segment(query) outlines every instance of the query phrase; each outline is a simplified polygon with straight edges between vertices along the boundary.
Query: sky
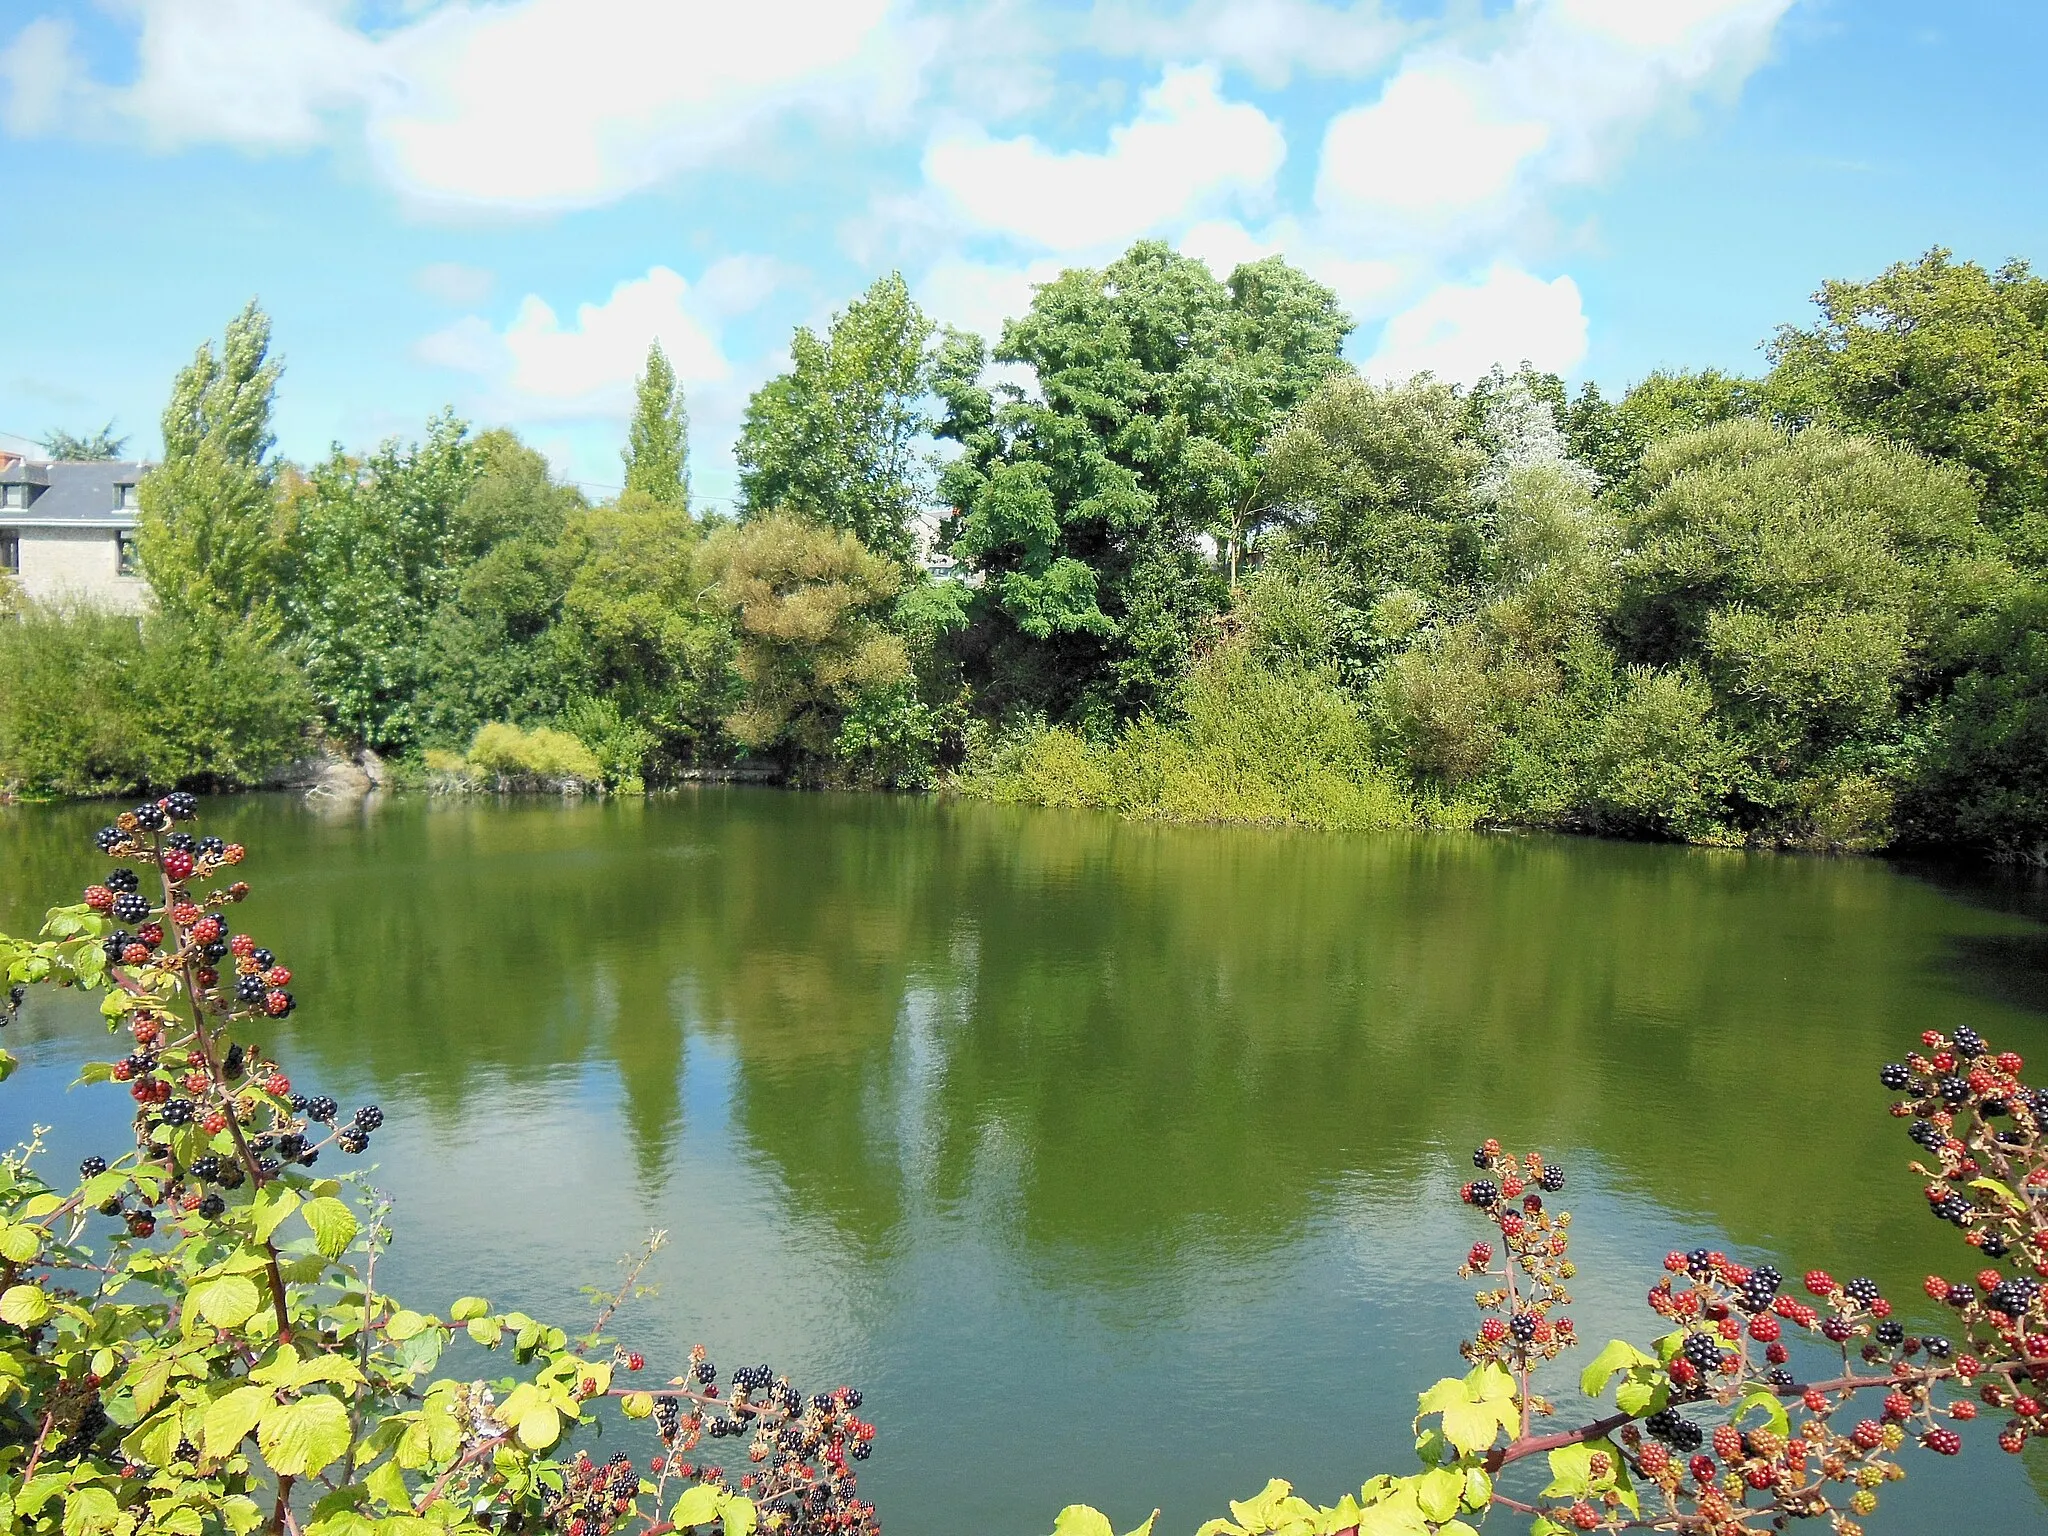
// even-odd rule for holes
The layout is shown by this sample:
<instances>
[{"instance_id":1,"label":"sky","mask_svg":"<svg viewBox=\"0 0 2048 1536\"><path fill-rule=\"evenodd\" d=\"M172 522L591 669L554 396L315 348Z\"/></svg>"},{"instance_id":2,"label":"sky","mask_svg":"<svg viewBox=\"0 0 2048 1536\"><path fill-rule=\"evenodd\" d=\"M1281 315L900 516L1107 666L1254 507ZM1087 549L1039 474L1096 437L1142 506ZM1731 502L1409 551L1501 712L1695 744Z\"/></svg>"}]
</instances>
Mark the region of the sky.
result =
<instances>
[{"instance_id":1,"label":"sky","mask_svg":"<svg viewBox=\"0 0 2048 1536\"><path fill-rule=\"evenodd\" d=\"M727 0L0 0L0 434L0 444L113 422L148 456L172 374L252 296L268 310L286 370L276 413L280 452L301 460L418 433L443 405L479 425L511 425L596 497L614 488L634 376L658 337L689 393L694 490L716 505L733 495L731 447L750 392L786 365L792 327L822 324L879 275L899 269L934 319L995 337L1040 283L1067 266L1103 264L1138 238L1164 238L1217 271L1277 251L1334 289L1357 324L1346 353L1372 377L1472 377L1523 360L1614 392L1659 366L1755 371L1777 325L1805 322L1824 279L1866 277L1939 244L1982 263L2048 258L2047 4L2028 0Z\"/></svg>"}]
</instances>

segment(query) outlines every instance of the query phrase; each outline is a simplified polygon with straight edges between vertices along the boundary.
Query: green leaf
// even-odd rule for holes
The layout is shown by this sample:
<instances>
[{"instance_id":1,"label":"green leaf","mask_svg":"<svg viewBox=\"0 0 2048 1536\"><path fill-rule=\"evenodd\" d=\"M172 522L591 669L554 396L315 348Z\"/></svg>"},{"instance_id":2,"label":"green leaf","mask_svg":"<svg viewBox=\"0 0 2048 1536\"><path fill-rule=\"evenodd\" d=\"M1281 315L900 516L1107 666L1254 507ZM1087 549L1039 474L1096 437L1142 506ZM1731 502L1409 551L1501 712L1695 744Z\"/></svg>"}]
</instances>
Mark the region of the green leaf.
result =
<instances>
[{"instance_id":1,"label":"green leaf","mask_svg":"<svg viewBox=\"0 0 2048 1536\"><path fill-rule=\"evenodd\" d=\"M223 1275L194 1286L188 1294L188 1307L215 1327L225 1329L237 1328L251 1317L261 1305L261 1296L255 1284L243 1275Z\"/></svg>"},{"instance_id":2,"label":"green leaf","mask_svg":"<svg viewBox=\"0 0 2048 1536\"><path fill-rule=\"evenodd\" d=\"M1616 1404L1622 1411L1639 1416L1661 1409L1667 1400L1669 1391L1668 1381L1633 1377L1616 1388Z\"/></svg>"},{"instance_id":3,"label":"green leaf","mask_svg":"<svg viewBox=\"0 0 2048 1536\"><path fill-rule=\"evenodd\" d=\"M1453 1517L1461 1505L1465 1479L1451 1469L1439 1467L1421 1474L1415 1493L1417 1507L1430 1521L1441 1523Z\"/></svg>"},{"instance_id":4,"label":"green leaf","mask_svg":"<svg viewBox=\"0 0 2048 1536\"><path fill-rule=\"evenodd\" d=\"M261 1386L244 1386L228 1393L211 1404L206 1411L204 1423L204 1446L207 1457L217 1459L228 1455L257 1424L266 1409L275 1404L275 1396L271 1389Z\"/></svg>"},{"instance_id":5,"label":"green leaf","mask_svg":"<svg viewBox=\"0 0 2048 1536\"><path fill-rule=\"evenodd\" d=\"M500 1341L503 1333L503 1327L497 1319L489 1317L477 1317L469 1320L466 1325L466 1330L473 1341L487 1348L495 1348Z\"/></svg>"},{"instance_id":6,"label":"green leaf","mask_svg":"<svg viewBox=\"0 0 2048 1536\"><path fill-rule=\"evenodd\" d=\"M488 1301L479 1297L470 1296L457 1299L450 1310L450 1316L453 1322L466 1322L472 1319L488 1315L490 1309Z\"/></svg>"},{"instance_id":7,"label":"green leaf","mask_svg":"<svg viewBox=\"0 0 2048 1536\"><path fill-rule=\"evenodd\" d=\"M349 1438L348 1414L342 1400L321 1393L266 1411L259 1425L259 1445L272 1470L282 1475L314 1475L345 1453Z\"/></svg>"},{"instance_id":8,"label":"green leaf","mask_svg":"<svg viewBox=\"0 0 2048 1536\"><path fill-rule=\"evenodd\" d=\"M296 1192L287 1187L271 1184L258 1191L251 1204L255 1237L260 1242L267 1242L278 1225L298 1208L299 1198Z\"/></svg>"},{"instance_id":9,"label":"green leaf","mask_svg":"<svg viewBox=\"0 0 2048 1536\"><path fill-rule=\"evenodd\" d=\"M411 1496L396 1460L387 1459L368 1475L365 1484L368 1492L389 1507L409 1514L412 1510Z\"/></svg>"},{"instance_id":10,"label":"green leaf","mask_svg":"<svg viewBox=\"0 0 2048 1536\"><path fill-rule=\"evenodd\" d=\"M96 1486L87 1486L73 1491L65 1501L62 1527L64 1536L85 1536L89 1533L113 1528L122 1522L121 1512L112 1491Z\"/></svg>"},{"instance_id":11,"label":"green leaf","mask_svg":"<svg viewBox=\"0 0 2048 1536\"><path fill-rule=\"evenodd\" d=\"M1970 1180L1970 1187L1993 1194L2013 1209L2023 1212L2027 1210L2026 1204L2008 1187L1999 1181L1986 1177L1981 1177Z\"/></svg>"},{"instance_id":12,"label":"green leaf","mask_svg":"<svg viewBox=\"0 0 2048 1536\"><path fill-rule=\"evenodd\" d=\"M41 1228L27 1224L10 1225L0 1232L0 1256L17 1264L31 1263L40 1251L46 1234Z\"/></svg>"},{"instance_id":13,"label":"green leaf","mask_svg":"<svg viewBox=\"0 0 2048 1536\"><path fill-rule=\"evenodd\" d=\"M644 1419L650 1416L653 1410L654 1400L650 1393L642 1392L627 1393L620 1401L621 1413L628 1419Z\"/></svg>"},{"instance_id":14,"label":"green leaf","mask_svg":"<svg viewBox=\"0 0 2048 1536\"><path fill-rule=\"evenodd\" d=\"M1643 1366L1655 1366L1659 1361L1625 1340L1616 1339L1610 1341L1584 1369L1581 1376L1581 1391L1586 1397L1597 1398L1604 1392L1608 1382L1615 1373Z\"/></svg>"},{"instance_id":15,"label":"green leaf","mask_svg":"<svg viewBox=\"0 0 2048 1536\"><path fill-rule=\"evenodd\" d=\"M222 1518L234 1536L245 1536L262 1522L263 1514L260 1508L253 1500L241 1495L234 1495L220 1501L219 1510Z\"/></svg>"},{"instance_id":16,"label":"green leaf","mask_svg":"<svg viewBox=\"0 0 2048 1536\"><path fill-rule=\"evenodd\" d=\"M725 1495L719 1488L709 1484L698 1484L683 1493L671 1513L671 1523L680 1528L706 1524L717 1518L721 1501Z\"/></svg>"},{"instance_id":17,"label":"green leaf","mask_svg":"<svg viewBox=\"0 0 2048 1536\"><path fill-rule=\"evenodd\" d=\"M49 1299L40 1288L32 1284L20 1284L10 1288L0 1295L0 1320L21 1328L33 1327L47 1319L51 1310Z\"/></svg>"},{"instance_id":18,"label":"green leaf","mask_svg":"<svg viewBox=\"0 0 2048 1536\"><path fill-rule=\"evenodd\" d=\"M1156 1508L1147 1519L1138 1527L1125 1536L1152 1536L1160 1511Z\"/></svg>"},{"instance_id":19,"label":"green leaf","mask_svg":"<svg viewBox=\"0 0 2048 1536\"><path fill-rule=\"evenodd\" d=\"M561 1415L553 1405L542 1403L530 1408L517 1418L515 1429L519 1442L530 1450L539 1451L547 1449L559 1439L561 1431Z\"/></svg>"},{"instance_id":20,"label":"green leaf","mask_svg":"<svg viewBox=\"0 0 2048 1536\"><path fill-rule=\"evenodd\" d=\"M358 1224L356 1216L345 1203L336 1198L324 1196L310 1201L301 1207L300 1214L312 1231L317 1247L328 1259L337 1259L345 1252L357 1234Z\"/></svg>"},{"instance_id":21,"label":"green leaf","mask_svg":"<svg viewBox=\"0 0 2048 1536\"><path fill-rule=\"evenodd\" d=\"M752 1500L741 1496L728 1496L720 1507L724 1536L752 1536L758 1524L758 1512Z\"/></svg>"},{"instance_id":22,"label":"green leaf","mask_svg":"<svg viewBox=\"0 0 2048 1536\"><path fill-rule=\"evenodd\" d=\"M1466 1401L1449 1403L1441 1409L1444 1435L1463 1455L1472 1455L1490 1448L1503 1430L1512 1437L1519 1426L1521 1414L1514 1379L1498 1365L1489 1361L1456 1384ZM1448 1397L1441 1381L1428 1396Z\"/></svg>"},{"instance_id":23,"label":"green leaf","mask_svg":"<svg viewBox=\"0 0 2048 1536\"><path fill-rule=\"evenodd\" d=\"M1052 1536L1114 1536L1113 1526L1106 1516L1091 1506L1073 1504L1062 1509L1055 1520Z\"/></svg>"},{"instance_id":24,"label":"green leaf","mask_svg":"<svg viewBox=\"0 0 2048 1536\"><path fill-rule=\"evenodd\" d=\"M152 1416L123 1439L122 1448L132 1459L151 1467L168 1467L174 1456L183 1431L179 1416L174 1405Z\"/></svg>"},{"instance_id":25,"label":"green leaf","mask_svg":"<svg viewBox=\"0 0 2048 1536\"><path fill-rule=\"evenodd\" d=\"M407 1309L401 1309L393 1314L384 1325L385 1334L395 1342L402 1342L419 1334L431 1325L432 1320L424 1315Z\"/></svg>"}]
</instances>

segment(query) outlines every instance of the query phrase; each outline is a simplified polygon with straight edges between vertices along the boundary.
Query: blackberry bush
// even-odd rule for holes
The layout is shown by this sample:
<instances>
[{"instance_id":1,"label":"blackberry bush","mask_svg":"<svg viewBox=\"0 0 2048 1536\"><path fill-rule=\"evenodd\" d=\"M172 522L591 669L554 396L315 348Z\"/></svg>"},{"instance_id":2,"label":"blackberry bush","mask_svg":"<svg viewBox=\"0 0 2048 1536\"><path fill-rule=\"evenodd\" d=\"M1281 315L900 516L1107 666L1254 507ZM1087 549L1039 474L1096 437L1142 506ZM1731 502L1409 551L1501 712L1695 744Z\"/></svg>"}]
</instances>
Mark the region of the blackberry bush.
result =
<instances>
[{"instance_id":1,"label":"blackberry bush","mask_svg":"<svg viewBox=\"0 0 2048 1536\"><path fill-rule=\"evenodd\" d=\"M451 1536L514 1531L603 1536L717 1527L725 1536L879 1536L850 1464L870 1457L875 1431L851 1387L807 1396L765 1365L736 1372L724 1397L701 1347L667 1383L636 1384L646 1360L604 1333L662 1239L658 1233L584 1335L466 1296L438 1315L408 1308L375 1286L386 1208L308 1170L327 1151L362 1154L386 1120L375 1104L344 1118L334 1097L297 1092L279 1058L252 1033L293 1010L289 968L227 920L249 887L229 877L244 848L170 828L198 817L194 799L174 794L122 815L93 844L122 863L73 906L53 909L37 942L0 938L10 1015L26 985L45 983L100 991L110 1030L134 1042L119 1059L85 1064L83 1082L120 1084L135 1103L133 1150L118 1158L86 1157L75 1189L52 1187L36 1173L37 1140L0 1161L0 1529L40 1536L247 1536L260 1530L302 1536ZM599 1465L572 1443L610 1419L648 1420L645 1465L620 1452ZM457 1341L480 1361L498 1355L507 1373L486 1380L436 1376ZM732 1446L726 1457L698 1451L708 1437Z\"/></svg>"}]
</instances>

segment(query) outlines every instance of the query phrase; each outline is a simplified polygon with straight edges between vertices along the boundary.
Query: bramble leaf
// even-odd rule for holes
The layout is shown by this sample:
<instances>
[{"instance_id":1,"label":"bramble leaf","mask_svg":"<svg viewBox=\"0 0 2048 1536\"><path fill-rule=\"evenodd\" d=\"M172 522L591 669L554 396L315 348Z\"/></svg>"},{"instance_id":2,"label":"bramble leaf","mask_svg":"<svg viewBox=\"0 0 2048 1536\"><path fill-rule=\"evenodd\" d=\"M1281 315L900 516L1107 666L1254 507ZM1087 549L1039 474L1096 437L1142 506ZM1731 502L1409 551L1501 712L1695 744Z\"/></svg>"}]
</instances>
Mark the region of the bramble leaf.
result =
<instances>
[{"instance_id":1,"label":"bramble leaf","mask_svg":"<svg viewBox=\"0 0 2048 1536\"><path fill-rule=\"evenodd\" d=\"M256 1284L243 1275L223 1275L194 1286L188 1294L189 1308L214 1327L226 1329L237 1328L251 1317L262 1303Z\"/></svg>"},{"instance_id":2,"label":"bramble leaf","mask_svg":"<svg viewBox=\"0 0 2048 1536\"><path fill-rule=\"evenodd\" d=\"M728 1496L721 1505L721 1514L724 1536L752 1536L758 1524L758 1512L752 1500L741 1496Z\"/></svg>"},{"instance_id":3,"label":"bramble leaf","mask_svg":"<svg viewBox=\"0 0 2048 1536\"><path fill-rule=\"evenodd\" d=\"M316 1474L343 1454L349 1442L348 1414L342 1400L321 1393L266 1411L259 1424L258 1439L265 1459L276 1473L295 1476Z\"/></svg>"},{"instance_id":4,"label":"bramble leaf","mask_svg":"<svg viewBox=\"0 0 2048 1536\"><path fill-rule=\"evenodd\" d=\"M679 1528L707 1524L718 1517L720 1503L725 1495L718 1487L708 1484L699 1484L686 1490L680 1497L671 1514L671 1523Z\"/></svg>"},{"instance_id":5,"label":"bramble leaf","mask_svg":"<svg viewBox=\"0 0 2048 1536\"><path fill-rule=\"evenodd\" d=\"M1052 1536L1114 1536L1113 1527L1106 1516L1091 1506L1074 1504L1062 1509L1055 1520Z\"/></svg>"},{"instance_id":6,"label":"bramble leaf","mask_svg":"<svg viewBox=\"0 0 2048 1536\"><path fill-rule=\"evenodd\" d=\"M311 1230L320 1252L330 1259L337 1259L345 1252L358 1233L357 1217L344 1202L328 1195L309 1201L301 1207L300 1214Z\"/></svg>"},{"instance_id":7,"label":"bramble leaf","mask_svg":"<svg viewBox=\"0 0 2048 1536\"><path fill-rule=\"evenodd\" d=\"M21 1284L9 1288L0 1297L0 1320L18 1327L32 1327L46 1320L51 1310L49 1299L40 1288L32 1284Z\"/></svg>"},{"instance_id":8,"label":"bramble leaf","mask_svg":"<svg viewBox=\"0 0 2048 1536\"><path fill-rule=\"evenodd\" d=\"M1610 1341L1584 1369L1581 1376L1581 1390L1584 1396L1598 1398L1604 1391L1613 1374L1643 1366L1654 1366L1658 1364L1656 1359L1627 1341L1616 1339Z\"/></svg>"},{"instance_id":9,"label":"bramble leaf","mask_svg":"<svg viewBox=\"0 0 2048 1536\"><path fill-rule=\"evenodd\" d=\"M257 1424L265 1409L275 1402L274 1392L263 1386L246 1386L228 1393L209 1406L204 1419L204 1447L208 1458L221 1458L230 1453Z\"/></svg>"}]
</instances>

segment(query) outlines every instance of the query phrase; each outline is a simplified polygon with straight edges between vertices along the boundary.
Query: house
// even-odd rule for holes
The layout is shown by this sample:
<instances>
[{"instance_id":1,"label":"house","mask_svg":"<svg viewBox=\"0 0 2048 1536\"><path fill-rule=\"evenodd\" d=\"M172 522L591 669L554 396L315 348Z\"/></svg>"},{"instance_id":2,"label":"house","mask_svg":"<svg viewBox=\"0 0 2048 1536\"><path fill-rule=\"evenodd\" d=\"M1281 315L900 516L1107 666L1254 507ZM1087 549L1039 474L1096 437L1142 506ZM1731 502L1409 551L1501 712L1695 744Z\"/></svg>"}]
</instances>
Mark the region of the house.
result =
<instances>
[{"instance_id":1,"label":"house","mask_svg":"<svg viewBox=\"0 0 2048 1536\"><path fill-rule=\"evenodd\" d=\"M42 462L0 452L0 569L17 582L26 596L41 601L80 602L117 612L139 612L147 605L149 591L134 554L138 484L151 465L135 461Z\"/></svg>"}]
</instances>

